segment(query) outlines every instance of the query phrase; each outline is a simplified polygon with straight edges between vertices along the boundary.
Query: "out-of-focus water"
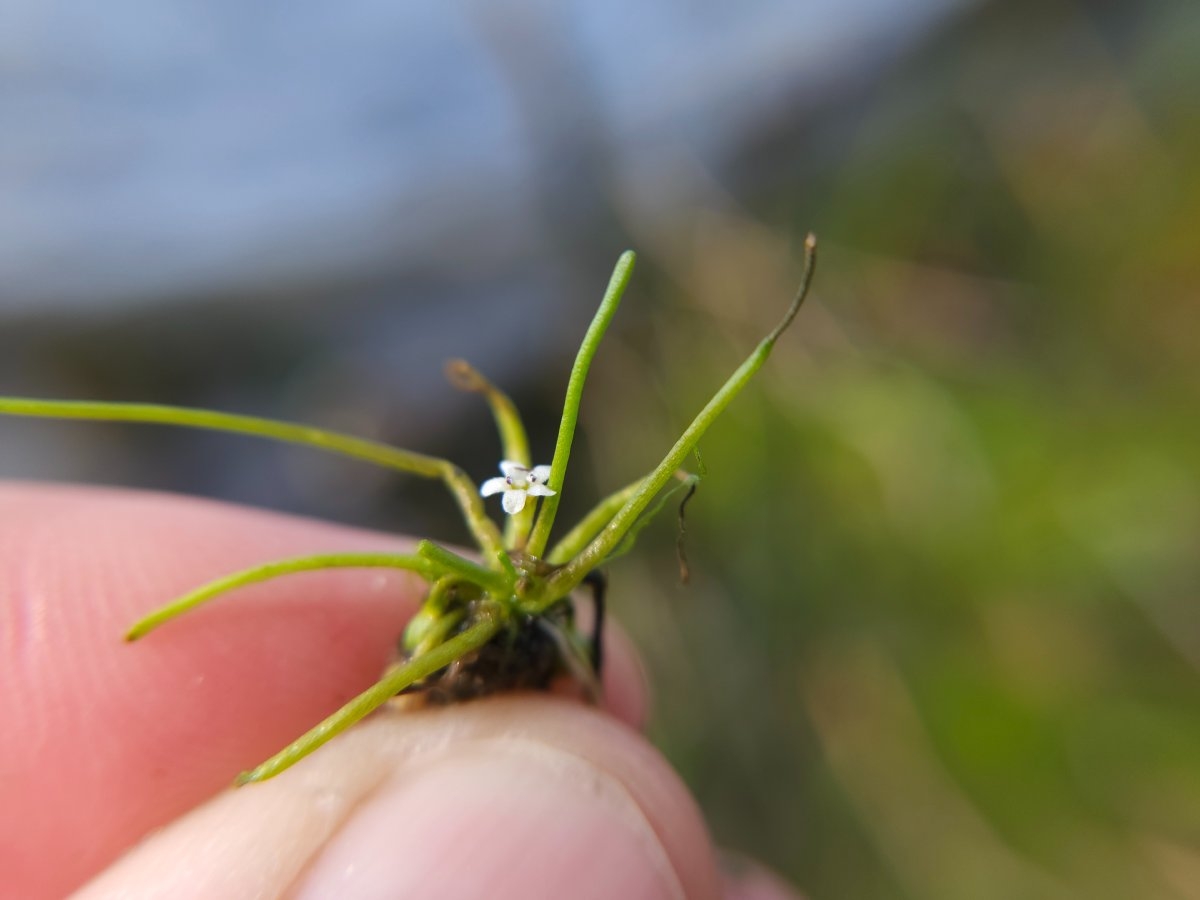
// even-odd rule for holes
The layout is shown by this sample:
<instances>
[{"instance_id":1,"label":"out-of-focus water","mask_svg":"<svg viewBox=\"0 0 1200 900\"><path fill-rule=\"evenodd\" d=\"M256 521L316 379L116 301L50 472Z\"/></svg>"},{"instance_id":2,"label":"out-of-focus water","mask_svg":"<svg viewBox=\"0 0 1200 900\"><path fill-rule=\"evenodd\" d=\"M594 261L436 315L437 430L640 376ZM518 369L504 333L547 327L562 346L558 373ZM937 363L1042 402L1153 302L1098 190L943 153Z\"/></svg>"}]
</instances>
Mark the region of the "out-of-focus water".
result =
<instances>
[{"instance_id":1,"label":"out-of-focus water","mask_svg":"<svg viewBox=\"0 0 1200 900\"><path fill-rule=\"evenodd\" d=\"M542 254L560 238L556 210L576 211L580 234L592 223L598 179L640 173L639 192L654 190L654 152L665 146L716 167L753 130L791 106L810 110L838 81L877 69L964 0L857 0L798 4L769 0L746 4L594 3L576 2L284 4L118 2L70 7L16 0L5 5L0 42L0 311L28 315L64 306L94 310L345 281L424 266L487 267Z\"/></svg>"}]
</instances>

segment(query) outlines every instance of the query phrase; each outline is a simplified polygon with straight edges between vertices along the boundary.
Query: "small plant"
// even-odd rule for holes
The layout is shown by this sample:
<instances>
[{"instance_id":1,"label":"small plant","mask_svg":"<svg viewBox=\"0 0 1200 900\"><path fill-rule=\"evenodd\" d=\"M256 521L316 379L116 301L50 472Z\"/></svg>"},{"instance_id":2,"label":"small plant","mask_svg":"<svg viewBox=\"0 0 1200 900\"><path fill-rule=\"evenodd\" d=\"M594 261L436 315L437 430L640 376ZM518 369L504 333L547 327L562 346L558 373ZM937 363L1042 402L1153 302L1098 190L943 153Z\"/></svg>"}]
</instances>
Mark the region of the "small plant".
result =
<instances>
[{"instance_id":1,"label":"small plant","mask_svg":"<svg viewBox=\"0 0 1200 900\"><path fill-rule=\"evenodd\" d=\"M165 424L247 434L319 448L446 483L478 546L478 562L425 539L409 554L373 553L322 554L267 563L210 582L148 614L130 628L125 639L132 641L201 604L237 588L294 573L339 567L394 568L415 572L430 584L426 599L401 636L402 660L388 669L380 680L271 758L237 778L238 785L274 777L398 694L417 693L431 703L453 702L518 688L545 689L560 674L571 673L593 699L598 695L605 586L598 567L629 549L638 533L675 491L694 488L696 478L680 468L706 430L765 362L777 340L794 319L808 291L815 265L815 237L807 236L802 282L783 318L713 396L651 473L603 499L553 546L549 546L588 369L633 271L634 253L621 255L602 301L584 337L570 375L554 454L550 465L533 465L523 423L511 400L465 361L451 361L446 372L456 387L483 395L496 419L504 455L500 474L479 487L452 462L375 442L302 425L212 411L148 404L0 398L0 414ZM590 635L576 628L571 593L582 584L591 589L595 615ZM503 532L485 512L483 497L500 494L506 518Z\"/></svg>"}]
</instances>

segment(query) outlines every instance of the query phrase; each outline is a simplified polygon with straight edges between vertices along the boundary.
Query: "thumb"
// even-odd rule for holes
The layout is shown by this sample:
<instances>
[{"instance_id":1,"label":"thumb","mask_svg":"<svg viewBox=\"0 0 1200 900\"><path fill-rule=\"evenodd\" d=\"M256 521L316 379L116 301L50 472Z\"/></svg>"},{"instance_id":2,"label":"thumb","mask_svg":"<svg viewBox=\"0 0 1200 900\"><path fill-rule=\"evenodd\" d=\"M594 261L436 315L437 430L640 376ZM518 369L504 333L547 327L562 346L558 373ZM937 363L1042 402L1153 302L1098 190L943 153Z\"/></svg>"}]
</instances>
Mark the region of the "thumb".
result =
<instances>
[{"instance_id":1,"label":"thumb","mask_svg":"<svg viewBox=\"0 0 1200 900\"><path fill-rule=\"evenodd\" d=\"M82 890L79 898L344 897L522 898L532 896L594 898L717 898L721 892L708 837L693 800L661 756L634 731L598 711L548 696L513 696L433 710L383 713L271 781L224 793L148 838Z\"/></svg>"}]
</instances>

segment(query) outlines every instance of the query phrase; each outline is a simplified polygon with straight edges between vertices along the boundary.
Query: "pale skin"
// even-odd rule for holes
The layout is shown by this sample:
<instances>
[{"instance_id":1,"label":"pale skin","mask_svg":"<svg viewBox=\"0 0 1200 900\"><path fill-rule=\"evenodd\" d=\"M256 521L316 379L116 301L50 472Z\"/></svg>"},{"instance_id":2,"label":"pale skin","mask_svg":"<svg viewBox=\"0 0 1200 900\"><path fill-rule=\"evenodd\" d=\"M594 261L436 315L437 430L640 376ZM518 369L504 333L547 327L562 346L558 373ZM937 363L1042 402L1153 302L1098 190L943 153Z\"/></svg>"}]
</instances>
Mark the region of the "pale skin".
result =
<instances>
[{"instance_id":1,"label":"pale skin","mask_svg":"<svg viewBox=\"0 0 1200 900\"><path fill-rule=\"evenodd\" d=\"M214 577L267 560L318 552L407 552L412 545L403 539L194 499L105 489L0 484L0 742L0 867L6 892L36 900L80 889L80 897L589 897L784 898L795 895L760 871L733 880L720 875L701 814L675 773L638 732L648 706L645 685L630 647L617 630L610 637L603 710L563 697L520 694L421 713L384 709L275 779L246 788L230 789L230 775L264 758L377 678L425 587L421 580L401 571L336 570L270 581L214 602L131 646L121 639L129 624L164 601Z\"/></svg>"}]
</instances>

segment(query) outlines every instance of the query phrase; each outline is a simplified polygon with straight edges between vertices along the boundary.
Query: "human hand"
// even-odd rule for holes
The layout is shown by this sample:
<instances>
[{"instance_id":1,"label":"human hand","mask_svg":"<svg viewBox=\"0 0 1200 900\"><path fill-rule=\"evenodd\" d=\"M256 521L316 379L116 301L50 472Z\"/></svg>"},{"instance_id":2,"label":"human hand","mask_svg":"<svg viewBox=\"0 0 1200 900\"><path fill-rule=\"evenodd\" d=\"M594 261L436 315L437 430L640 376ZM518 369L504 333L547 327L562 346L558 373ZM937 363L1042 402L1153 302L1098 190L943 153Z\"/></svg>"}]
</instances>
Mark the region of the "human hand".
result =
<instances>
[{"instance_id":1,"label":"human hand","mask_svg":"<svg viewBox=\"0 0 1200 900\"><path fill-rule=\"evenodd\" d=\"M708 835L693 800L660 755L637 732L648 702L636 659L618 631L609 634L604 711L549 695L514 695L425 711L382 711L270 782L227 791L233 775L270 755L378 677L424 586L407 572L342 570L296 576L243 589L130 646L121 640L126 627L147 610L215 576L268 559L347 549L398 549L396 538L204 501L155 494L39 485L0 485L0 704L5 724L0 736L0 895L27 900L60 896L85 884L79 897L587 897L786 898L792 895L769 876L755 871L735 883L718 875Z\"/></svg>"}]
</instances>

